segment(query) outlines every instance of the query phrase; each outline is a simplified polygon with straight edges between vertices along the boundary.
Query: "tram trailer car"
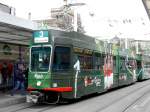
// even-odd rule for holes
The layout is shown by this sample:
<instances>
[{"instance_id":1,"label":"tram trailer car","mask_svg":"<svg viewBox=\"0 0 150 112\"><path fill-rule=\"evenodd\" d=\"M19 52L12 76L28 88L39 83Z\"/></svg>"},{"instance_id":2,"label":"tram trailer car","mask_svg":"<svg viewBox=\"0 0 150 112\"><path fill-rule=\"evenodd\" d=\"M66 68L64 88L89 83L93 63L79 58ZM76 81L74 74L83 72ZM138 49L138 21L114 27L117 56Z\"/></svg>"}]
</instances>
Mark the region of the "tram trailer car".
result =
<instances>
[{"instance_id":1,"label":"tram trailer car","mask_svg":"<svg viewBox=\"0 0 150 112\"><path fill-rule=\"evenodd\" d=\"M146 79L149 79L150 77L150 56L142 54L137 54L137 71L136 76L137 74L137 79L138 81L142 81Z\"/></svg>"},{"instance_id":2,"label":"tram trailer car","mask_svg":"<svg viewBox=\"0 0 150 112\"><path fill-rule=\"evenodd\" d=\"M134 62L136 57L128 55L126 55L131 53L129 51L125 52L118 49L117 45L109 45L105 42L96 39L76 32L68 32L53 30L40 30L38 31L34 31L32 41L30 45L30 57L29 68L28 85L28 89L29 93L27 96L27 102L32 102L36 103L38 102L57 103L63 99L76 99L89 94L96 93L100 93L108 90L109 89L133 83L136 81Z\"/></svg>"}]
</instances>

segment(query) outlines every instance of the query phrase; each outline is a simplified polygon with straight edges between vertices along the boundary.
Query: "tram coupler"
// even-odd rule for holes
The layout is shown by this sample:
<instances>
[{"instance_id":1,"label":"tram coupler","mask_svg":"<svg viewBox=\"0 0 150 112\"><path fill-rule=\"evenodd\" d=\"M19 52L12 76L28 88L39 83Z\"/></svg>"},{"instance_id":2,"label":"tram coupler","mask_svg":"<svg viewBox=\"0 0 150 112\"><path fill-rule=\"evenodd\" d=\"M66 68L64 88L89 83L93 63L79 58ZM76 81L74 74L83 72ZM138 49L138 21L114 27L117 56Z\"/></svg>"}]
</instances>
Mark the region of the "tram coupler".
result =
<instances>
[{"instance_id":1,"label":"tram coupler","mask_svg":"<svg viewBox=\"0 0 150 112\"><path fill-rule=\"evenodd\" d=\"M29 103L35 103L42 102L44 99L44 94L40 92L36 91L30 91L30 92L26 97L26 102Z\"/></svg>"}]
</instances>

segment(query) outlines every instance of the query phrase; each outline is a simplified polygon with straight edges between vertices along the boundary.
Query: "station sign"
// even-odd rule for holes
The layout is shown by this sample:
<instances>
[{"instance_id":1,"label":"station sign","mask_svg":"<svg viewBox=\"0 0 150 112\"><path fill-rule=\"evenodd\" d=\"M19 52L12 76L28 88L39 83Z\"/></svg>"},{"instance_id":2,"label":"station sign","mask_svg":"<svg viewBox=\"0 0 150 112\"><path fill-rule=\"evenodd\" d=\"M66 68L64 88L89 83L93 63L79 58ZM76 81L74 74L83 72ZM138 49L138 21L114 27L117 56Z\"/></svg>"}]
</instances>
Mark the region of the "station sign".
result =
<instances>
[{"instance_id":1,"label":"station sign","mask_svg":"<svg viewBox=\"0 0 150 112\"><path fill-rule=\"evenodd\" d=\"M48 31L44 30L40 31L35 31L33 34L34 41L33 39L34 43L45 43L49 42L49 35Z\"/></svg>"}]
</instances>

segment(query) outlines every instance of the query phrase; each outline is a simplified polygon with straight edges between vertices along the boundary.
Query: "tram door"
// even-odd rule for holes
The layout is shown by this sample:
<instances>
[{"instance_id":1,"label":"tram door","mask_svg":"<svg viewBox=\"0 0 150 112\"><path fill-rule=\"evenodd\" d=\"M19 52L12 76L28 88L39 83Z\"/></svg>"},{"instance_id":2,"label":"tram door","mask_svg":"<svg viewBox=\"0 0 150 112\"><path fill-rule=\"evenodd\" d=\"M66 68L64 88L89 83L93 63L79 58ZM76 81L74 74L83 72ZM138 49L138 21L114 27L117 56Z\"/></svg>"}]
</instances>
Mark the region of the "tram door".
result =
<instances>
[{"instance_id":1,"label":"tram door","mask_svg":"<svg viewBox=\"0 0 150 112\"><path fill-rule=\"evenodd\" d=\"M137 73L137 79L142 79L142 75L143 71L142 69L143 69L142 65L142 61L140 60L138 60L137 63L137 70L136 75Z\"/></svg>"},{"instance_id":2,"label":"tram door","mask_svg":"<svg viewBox=\"0 0 150 112\"><path fill-rule=\"evenodd\" d=\"M70 71L71 65L71 48L69 47L60 46L56 46L54 52L54 54L52 66L52 82L56 82L52 84L58 84L56 85L62 87L64 86L68 87L69 86L70 88L71 84L71 77L72 75ZM54 86L55 86L55 85L51 85Z\"/></svg>"},{"instance_id":3,"label":"tram door","mask_svg":"<svg viewBox=\"0 0 150 112\"><path fill-rule=\"evenodd\" d=\"M120 56L119 59L119 67L118 65L119 71L119 78L118 76L119 80L119 86L121 86L129 83L129 81L130 77L127 75L126 62L126 57L124 56Z\"/></svg>"},{"instance_id":4,"label":"tram door","mask_svg":"<svg viewBox=\"0 0 150 112\"><path fill-rule=\"evenodd\" d=\"M119 83L119 56L117 55L115 56L114 54L113 59L113 87L118 87Z\"/></svg>"}]
</instances>

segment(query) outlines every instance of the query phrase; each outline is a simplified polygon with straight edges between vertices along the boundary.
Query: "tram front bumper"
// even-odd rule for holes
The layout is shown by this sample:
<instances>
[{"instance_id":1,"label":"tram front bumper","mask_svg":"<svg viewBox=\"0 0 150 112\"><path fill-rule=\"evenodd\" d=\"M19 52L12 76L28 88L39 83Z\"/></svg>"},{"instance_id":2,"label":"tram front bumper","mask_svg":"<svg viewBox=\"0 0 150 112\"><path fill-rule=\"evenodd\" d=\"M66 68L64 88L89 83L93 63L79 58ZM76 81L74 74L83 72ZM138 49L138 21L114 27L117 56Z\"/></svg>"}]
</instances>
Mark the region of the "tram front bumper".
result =
<instances>
[{"instance_id":1,"label":"tram front bumper","mask_svg":"<svg viewBox=\"0 0 150 112\"><path fill-rule=\"evenodd\" d=\"M34 92L36 91L29 93L26 97L26 102L29 103L35 103L42 102L44 95L42 93L38 92Z\"/></svg>"},{"instance_id":2,"label":"tram front bumper","mask_svg":"<svg viewBox=\"0 0 150 112\"><path fill-rule=\"evenodd\" d=\"M34 95L35 96L31 95L33 96L30 95L27 95L26 98L26 102L29 103L37 103L38 101L38 97Z\"/></svg>"}]
</instances>

